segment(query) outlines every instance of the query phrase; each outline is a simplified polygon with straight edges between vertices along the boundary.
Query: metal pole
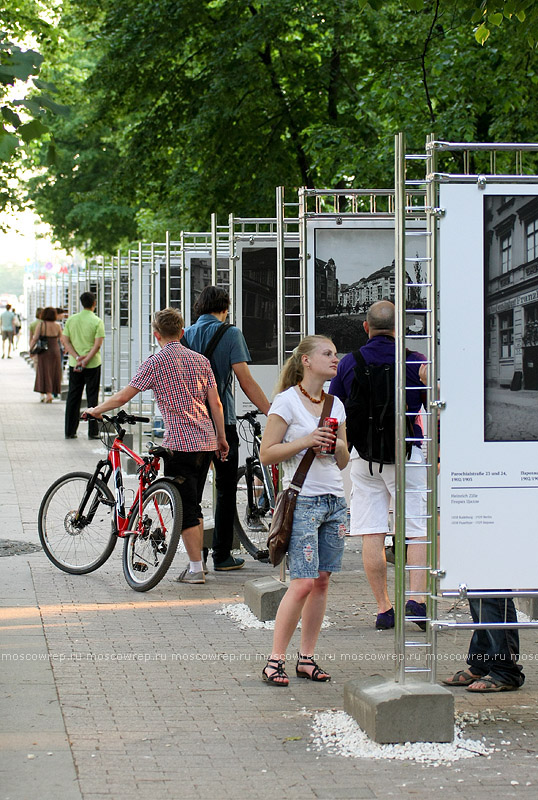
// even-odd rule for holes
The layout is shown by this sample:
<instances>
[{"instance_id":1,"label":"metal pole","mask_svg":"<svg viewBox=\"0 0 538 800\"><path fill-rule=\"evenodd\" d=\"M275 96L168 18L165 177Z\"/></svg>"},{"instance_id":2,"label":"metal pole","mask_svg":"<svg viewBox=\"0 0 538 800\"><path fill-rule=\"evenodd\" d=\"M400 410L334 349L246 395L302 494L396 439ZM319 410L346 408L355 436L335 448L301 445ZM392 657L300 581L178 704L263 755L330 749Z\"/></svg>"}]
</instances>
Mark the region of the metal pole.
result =
<instances>
[{"instance_id":1,"label":"metal pole","mask_svg":"<svg viewBox=\"0 0 538 800\"><path fill-rule=\"evenodd\" d=\"M138 242L138 272L137 276L138 290L138 362L142 363L143 341L143 314L142 293L143 289L142 272L142 243ZM138 450L141 451L142 447L142 425L136 425L138 437ZM143 392L138 393L138 412L141 417L143 414Z\"/></svg>"},{"instance_id":2,"label":"metal pole","mask_svg":"<svg viewBox=\"0 0 538 800\"><path fill-rule=\"evenodd\" d=\"M427 182L426 205L427 209L428 252L430 269L428 279L427 303L430 310L430 336L428 340L427 356L429 363L429 389L427 393L429 404L427 420L428 458L427 479L427 564L429 568L427 575L427 617L432 620L437 619L438 559L438 516L437 471L439 449L438 440L438 429L439 407L437 401L438 372L437 367L437 310L438 300L437 296L438 276L437 241L438 225L437 216L433 209L437 208L437 185L434 179ZM427 641L431 644L430 683L436 683L437 629L433 626L427 626ZM436 171L437 155L435 149L427 150L428 155L426 169L426 173L430 175ZM427 145L435 138L431 134L427 140Z\"/></svg>"},{"instance_id":3,"label":"metal pole","mask_svg":"<svg viewBox=\"0 0 538 800\"><path fill-rule=\"evenodd\" d=\"M211 222L210 226L211 230L211 274L212 284L216 286L217 280L217 217L216 213L211 213Z\"/></svg>"},{"instance_id":4,"label":"metal pole","mask_svg":"<svg viewBox=\"0 0 538 800\"><path fill-rule=\"evenodd\" d=\"M171 294L170 285L171 281L170 270L170 235L169 231L166 231L165 240L165 279L166 283L165 288L166 297L165 300L165 307L170 307L171 301Z\"/></svg>"},{"instance_id":5,"label":"metal pole","mask_svg":"<svg viewBox=\"0 0 538 800\"><path fill-rule=\"evenodd\" d=\"M405 239L406 212L405 169L405 137L403 133L398 133L395 140L395 296L396 319L395 332L395 403L396 419L395 424L396 440L395 489L396 494L394 514L395 522L395 634L396 680L405 683L405 598L406 580L405 565L406 561L405 546L406 529L405 516L405 485L406 427L405 421L406 405L405 389L406 379L405 356L405 300L406 296Z\"/></svg>"},{"instance_id":6,"label":"metal pole","mask_svg":"<svg viewBox=\"0 0 538 800\"><path fill-rule=\"evenodd\" d=\"M276 189L276 210L277 258L277 342L278 362L279 370L282 369L286 357L285 350L285 329L284 264L284 187L279 185Z\"/></svg>"}]
</instances>

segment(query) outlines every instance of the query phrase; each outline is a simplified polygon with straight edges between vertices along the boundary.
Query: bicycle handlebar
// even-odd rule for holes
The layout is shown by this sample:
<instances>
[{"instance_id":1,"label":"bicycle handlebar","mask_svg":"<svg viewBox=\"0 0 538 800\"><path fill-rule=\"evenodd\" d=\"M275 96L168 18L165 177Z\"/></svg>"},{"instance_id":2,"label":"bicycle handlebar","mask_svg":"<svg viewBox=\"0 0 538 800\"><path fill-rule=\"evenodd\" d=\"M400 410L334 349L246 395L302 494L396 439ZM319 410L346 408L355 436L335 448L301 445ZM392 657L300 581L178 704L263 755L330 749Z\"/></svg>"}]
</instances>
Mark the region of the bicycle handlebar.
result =
<instances>
[{"instance_id":1,"label":"bicycle handlebar","mask_svg":"<svg viewBox=\"0 0 538 800\"><path fill-rule=\"evenodd\" d=\"M257 416L263 414L257 409L255 409L255 410L247 412L246 414L242 415L237 415L237 420L246 421L254 421Z\"/></svg>"},{"instance_id":2,"label":"bicycle handlebar","mask_svg":"<svg viewBox=\"0 0 538 800\"><path fill-rule=\"evenodd\" d=\"M147 423L151 421L150 418L127 414L124 410L120 410L117 415L110 417L104 414L102 415L102 419L115 426L117 425L128 424L130 425L138 423ZM81 420L87 421L92 417L91 413L84 412L81 416Z\"/></svg>"}]
</instances>

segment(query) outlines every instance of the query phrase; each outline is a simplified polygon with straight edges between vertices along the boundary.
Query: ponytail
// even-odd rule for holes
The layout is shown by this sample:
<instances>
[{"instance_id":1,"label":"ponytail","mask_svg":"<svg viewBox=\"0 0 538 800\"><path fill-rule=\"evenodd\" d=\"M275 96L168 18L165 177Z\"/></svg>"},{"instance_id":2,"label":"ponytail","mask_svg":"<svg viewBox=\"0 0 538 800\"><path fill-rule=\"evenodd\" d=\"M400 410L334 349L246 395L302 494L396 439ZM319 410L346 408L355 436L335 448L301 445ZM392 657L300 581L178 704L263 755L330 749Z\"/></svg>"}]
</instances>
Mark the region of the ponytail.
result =
<instances>
[{"instance_id":1,"label":"ponytail","mask_svg":"<svg viewBox=\"0 0 538 800\"><path fill-rule=\"evenodd\" d=\"M303 338L291 354L285 363L279 377L276 388L276 393L280 393L291 387L296 385L301 382L304 376L304 366L302 360L303 355L309 355L314 350L318 343L325 341L332 341L329 337L322 335L314 334Z\"/></svg>"}]
</instances>

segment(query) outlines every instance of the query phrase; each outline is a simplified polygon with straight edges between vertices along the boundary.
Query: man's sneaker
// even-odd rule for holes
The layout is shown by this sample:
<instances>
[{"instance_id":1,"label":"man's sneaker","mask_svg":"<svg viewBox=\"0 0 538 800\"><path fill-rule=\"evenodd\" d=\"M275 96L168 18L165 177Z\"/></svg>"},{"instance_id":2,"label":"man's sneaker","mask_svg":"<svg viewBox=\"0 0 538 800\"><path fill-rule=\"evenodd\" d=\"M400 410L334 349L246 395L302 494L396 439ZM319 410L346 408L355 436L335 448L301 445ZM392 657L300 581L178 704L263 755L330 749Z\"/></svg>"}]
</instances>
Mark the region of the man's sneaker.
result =
<instances>
[{"instance_id":1,"label":"man's sneaker","mask_svg":"<svg viewBox=\"0 0 538 800\"><path fill-rule=\"evenodd\" d=\"M379 630L385 630L394 628L395 623L394 620L394 609L390 607L390 609L377 615L375 628Z\"/></svg>"},{"instance_id":2,"label":"man's sneaker","mask_svg":"<svg viewBox=\"0 0 538 800\"><path fill-rule=\"evenodd\" d=\"M239 569L243 567L245 562L243 558L236 558L230 555L229 558L222 562L214 563L214 571L224 571L235 570Z\"/></svg>"},{"instance_id":3,"label":"man's sneaker","mask_svg":"<svg viewBox=\"0 0 538 800\"><path fill-rule=\"evenodd\" d=\"M205 584L205 576L203 571L195 572L190 572L188 567L186 567L175 580L178 582L182 582L192 584Z\"/></svg>"},{"instance_id":4,"label":"man's sneaker","mask_svg":"<svg viewBox=\"0 0 538 800\"><path fill-rule=\"evenodd\" d=\"M415 622L421 630L426 631L426 603L419 603L413 600L408 600L405 609L405 616L413 619L409 620ZM416 619L414 618L425 618L423 619Z\"/></svg>"}]
</instances>

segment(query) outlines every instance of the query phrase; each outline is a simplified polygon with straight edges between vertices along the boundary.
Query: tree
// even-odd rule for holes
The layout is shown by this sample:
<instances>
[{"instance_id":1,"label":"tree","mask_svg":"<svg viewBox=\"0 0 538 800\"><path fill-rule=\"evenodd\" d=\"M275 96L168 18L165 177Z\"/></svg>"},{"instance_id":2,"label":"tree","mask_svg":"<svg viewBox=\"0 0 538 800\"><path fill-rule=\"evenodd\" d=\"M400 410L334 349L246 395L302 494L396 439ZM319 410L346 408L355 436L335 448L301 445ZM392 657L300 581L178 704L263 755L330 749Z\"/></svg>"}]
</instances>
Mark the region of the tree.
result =
<instances>
[{"instance_id":1,"label":"tree","mask_svg":"<svg viewBox=\"0 0 538 800\"><path fill-rule=\"evenodd\" d=\"M121 242L141 235L207 229L209 215L273 216L275 185L390 187L393 182L393 136L399 130L406 130L410 148L421 151L428 132L456 141L533 140L535 130L528 109L537 105L534 51L527 46L525 26L496 26L484 48L469 33L476 0L390 0L366 3L359 0L213 0L203 3L198 0L65 0L59 26L62 36L44 50L43 76L58 87L59 100L75 110L70 119L57 117L49 122L56 144L56 160L31 184L29 192L41 216L50 223L65 248L75 243L94 251L113 250ZM44 169L47 148L37 145L35 159Z\"/></svg>"}]
</instances>

